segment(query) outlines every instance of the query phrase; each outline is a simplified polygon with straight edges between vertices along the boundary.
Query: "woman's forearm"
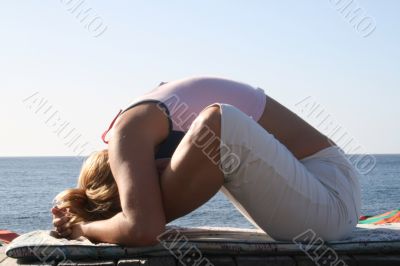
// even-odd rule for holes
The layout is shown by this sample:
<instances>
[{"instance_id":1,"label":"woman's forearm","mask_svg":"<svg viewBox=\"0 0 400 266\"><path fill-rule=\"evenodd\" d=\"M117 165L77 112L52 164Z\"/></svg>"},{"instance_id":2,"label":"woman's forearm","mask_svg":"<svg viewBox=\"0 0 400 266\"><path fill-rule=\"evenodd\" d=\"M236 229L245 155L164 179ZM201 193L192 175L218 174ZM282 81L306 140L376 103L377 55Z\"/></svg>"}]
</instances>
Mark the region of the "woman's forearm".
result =
<instances>
[{"instance_id":1,"label":"woman's forearm","mask_svg":"<svg viewBox=\"0 0 400 266\"><path fill-rule=\"evenodd\" d=\"M127 217L121 212L109 219L90 222L81 225L82 233L83 235L92 241L101 242L113 243L123 245L136 246L151 245L156 243L156 239L145 239L143 236L143 228L140 230L135 230L135 225L127 219Z\"/></svg>"}]
</instances>

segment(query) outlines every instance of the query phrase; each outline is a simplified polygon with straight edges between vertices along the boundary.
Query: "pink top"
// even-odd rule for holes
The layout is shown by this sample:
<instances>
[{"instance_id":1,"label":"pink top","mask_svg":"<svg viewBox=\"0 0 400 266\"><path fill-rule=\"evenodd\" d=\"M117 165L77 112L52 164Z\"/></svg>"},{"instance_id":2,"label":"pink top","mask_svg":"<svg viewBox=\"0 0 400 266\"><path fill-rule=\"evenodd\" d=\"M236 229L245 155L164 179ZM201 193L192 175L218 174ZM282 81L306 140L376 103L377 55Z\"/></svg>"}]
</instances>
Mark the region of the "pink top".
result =
<instances>
[{"instance_id":1,"label":"pink top","mask_svg":"<svg viewBox=\"0 0 400 266\"><path fill-rule=\"evenodd\" d=\"M247 84L227 79L215 77L192 77L166 83L162 82L158 87L146 94L136 99L125 111L144 102L155 102L166 111L169 117L170 127L170 133L166 139L159 146L156 158L170 158L187 131L194 120L204 108L214 103L224 103L234 106L251 117L256 121L260 119L266 104L266 96L263 90L257 87L253 87ZM116 120L122 112L122 109L112 122L107 130L103 133L102 138L106 144L106 134L111 130Z\"/></svg>"},{"instance_id":2,"label":"pink top","mask_svg":"<svg viewBox=\"0 0 400 266\"><path fill-rule=\"evenodd\" d=\"M146 101L155 101L163 103L168 110L172 124L172 130L177 131L187 132L192 122L204 108L213 103L224 103L232 105L241 110L256 121L258 121L263 113L266 102L266 96L263 90L257 87L253 87L247 84L227 79L216 77L191 77L166 83L162 82L158 87L146 94L136 99L130 106L130 108Z\"/></svg>"}]
</instances>

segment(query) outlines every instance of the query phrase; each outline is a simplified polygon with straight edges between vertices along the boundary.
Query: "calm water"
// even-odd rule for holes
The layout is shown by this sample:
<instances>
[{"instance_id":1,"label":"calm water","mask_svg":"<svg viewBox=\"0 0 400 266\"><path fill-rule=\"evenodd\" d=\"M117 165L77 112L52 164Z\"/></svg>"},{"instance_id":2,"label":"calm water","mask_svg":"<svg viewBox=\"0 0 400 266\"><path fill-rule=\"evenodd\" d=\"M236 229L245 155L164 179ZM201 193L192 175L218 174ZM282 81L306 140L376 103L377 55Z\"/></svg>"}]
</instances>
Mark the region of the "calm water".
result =
<instances>
[{"instance_id":1,"label":"calm water","mask_svg":"<svg viewBox=\"0 0 400 266\"><path fill-rule=\"evenodd\" d=\"M48 157L22 158L0 158L0 198L1 202L0 211L0 229L8 229L21 233L37 229L51 229L51 219L50 210L52 200L56 194L66 188L74 187L83 160L73 157ZM373 171L361 178L363 205L363 214L376 214L393 209L399 208L400 198L400 155L376 155L377 164ZM230 203L221 192L200 208L188 215L172 223L187 226L230 226L246 228L251 228L252 226Z\"/></svg>"}]
</instances>

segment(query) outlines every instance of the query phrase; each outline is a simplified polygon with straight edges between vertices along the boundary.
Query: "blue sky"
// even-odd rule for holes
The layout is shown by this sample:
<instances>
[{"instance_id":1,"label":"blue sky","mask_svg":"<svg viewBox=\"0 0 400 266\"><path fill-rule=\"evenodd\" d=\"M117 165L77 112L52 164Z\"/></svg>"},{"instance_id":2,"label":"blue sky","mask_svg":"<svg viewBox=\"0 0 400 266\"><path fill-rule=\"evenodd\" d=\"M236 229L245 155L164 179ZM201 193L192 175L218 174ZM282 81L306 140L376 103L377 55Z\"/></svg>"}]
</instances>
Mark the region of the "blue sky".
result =
<instances>
[{"instance_id":1,"label":"blue sky","mask_svg":"<svg viewBox=\"0 0 400 266\"><path fill-rule=\"evenodd\" d=\"M151 89L160 82L195 75L221 76L245 82L262 88L270 95L304 118L323 132L326 128L303 112L298 103L307 98L320 105L326 115L361 148L360 152L377 153L400 153L400 106L400 34L399 1L356 1L348 10L359 8L363 18L373 21L376 28L367 38L348 18L334 5L340 0L309 1L83 1L81 7L90 8L89 16L83 23L70 9L69 0L47 1L2 1L0 5L1 58L0 63L0 108L2 128L0 132L0 156L77 155L66 136L56 135L56 121L50 121L50 113L55 111L58 123L65 122L81 144L86 143L85 152L106 147L100 140L100 136L118 110L124 107L137 96ZM105 32L98 37L86 27L88 21L93 18ZM35 113L35 105L42 99L46 100L49 111L46 115L43 109Z\"/></svg>"}]
</instances>

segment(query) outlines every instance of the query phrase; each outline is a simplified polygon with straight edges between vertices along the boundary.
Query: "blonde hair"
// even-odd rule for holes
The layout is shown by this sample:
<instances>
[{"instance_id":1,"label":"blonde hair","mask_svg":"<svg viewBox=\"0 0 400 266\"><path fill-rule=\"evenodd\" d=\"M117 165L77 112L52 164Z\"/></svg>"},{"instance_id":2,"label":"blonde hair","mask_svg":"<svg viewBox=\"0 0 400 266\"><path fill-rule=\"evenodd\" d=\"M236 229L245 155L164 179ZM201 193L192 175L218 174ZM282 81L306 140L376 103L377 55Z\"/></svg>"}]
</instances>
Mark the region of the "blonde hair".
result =
<instances>
[{"instance_id":1,"label":"blonde hair","mask_svg":"<svg viewBox=\"0 0 400 266\"><path fill-rule=\"evenodd\" d=\"M106 219L110 218L121 211L121 207L117 185L111 171L108 159L108 150L104 150L95 152L88 157L83 164L78 180L78 188L68 189L58 194L55 198L57 207L61 209L68 208L69 212L72 217L70 221L72 224L87 221L92 221Z\"/></svg>"}]
</instances>

